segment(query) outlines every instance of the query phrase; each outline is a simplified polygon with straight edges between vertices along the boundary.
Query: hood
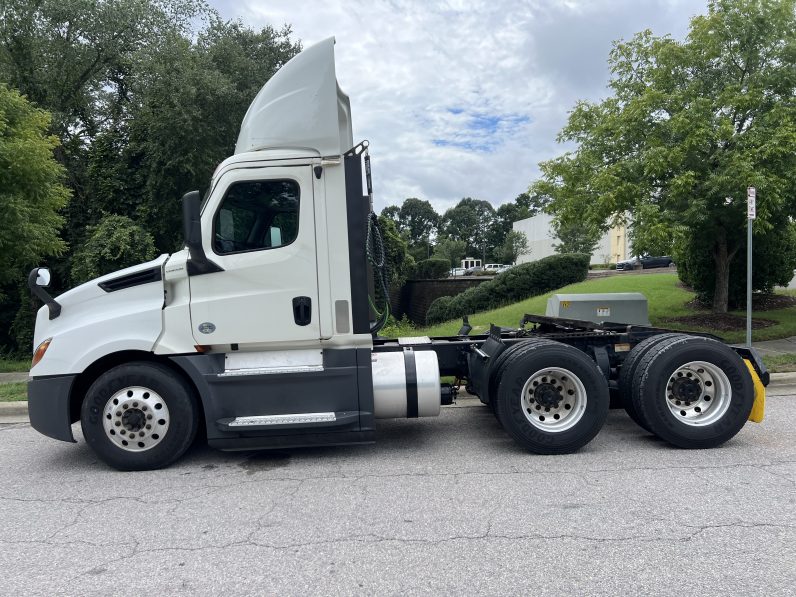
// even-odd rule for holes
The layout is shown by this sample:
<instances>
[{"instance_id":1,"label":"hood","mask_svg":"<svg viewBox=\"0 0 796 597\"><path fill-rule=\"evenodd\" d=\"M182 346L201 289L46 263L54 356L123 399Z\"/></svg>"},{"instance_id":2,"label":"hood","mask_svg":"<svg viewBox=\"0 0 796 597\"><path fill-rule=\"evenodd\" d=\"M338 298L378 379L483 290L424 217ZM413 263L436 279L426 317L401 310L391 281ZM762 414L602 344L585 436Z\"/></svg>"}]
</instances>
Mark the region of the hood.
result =
<instances>
[{"instance_id":1,"label":"hood","mask_svg":"<svg viewBox=\"0 0 796 597\"><path fill-rule=\"evenodd\" d=\"M163 299L162 267L170 257L167 253L151 261L126 268L89 281L65 292L54 298L62 306L61 315L50 321L48 308L44 306L38 310L34 339L34 348L45 339L83 325L98 318L109 318L122 315L121 311L136 309L141 297L147 297L146 302L151 304L154 296L162 305ZM80 304L79 310L74 308Z\"/></svg>"}]
</instances>

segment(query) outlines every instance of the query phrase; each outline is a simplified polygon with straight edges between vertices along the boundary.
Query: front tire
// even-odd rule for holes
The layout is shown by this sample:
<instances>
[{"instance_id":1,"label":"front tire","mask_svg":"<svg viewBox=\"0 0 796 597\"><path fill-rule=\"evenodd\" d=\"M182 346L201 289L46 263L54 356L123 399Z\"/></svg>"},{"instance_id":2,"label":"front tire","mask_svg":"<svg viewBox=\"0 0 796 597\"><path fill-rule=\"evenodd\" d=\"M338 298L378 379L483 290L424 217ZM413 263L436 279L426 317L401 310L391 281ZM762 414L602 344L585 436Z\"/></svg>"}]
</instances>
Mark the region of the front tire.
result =
<instances>
[{"instance_id":1,"label":"front tire","mask_svg":"<svg viewBox=\"0 0 796 597\"><path fill-rule=\"evenodd\" d=\"M81 425L85 439L100 459L118 470L151 470L166 467L179 458L188 448L196 435L198 424L198 413L192 389L184 379L167 367L159 363L135 362L115 367L99 377L88 390L81 409Z\"/></svg>"},{"instance_id":2,"label":"front tire","mask_svg":"<svg viewBox=\"0 0 796 597\"><path fill-rule=\"evenodd\" d=\"M573 347L557 342L547 342L530 345L514 353L503 363L497 390L496 413L502 425L515 441L528 451L539 454L562 454L574 452L592 440L603 426L609 410L609 394L607 382L596 364L587 356Z\"/></svg>"}]
</instances>

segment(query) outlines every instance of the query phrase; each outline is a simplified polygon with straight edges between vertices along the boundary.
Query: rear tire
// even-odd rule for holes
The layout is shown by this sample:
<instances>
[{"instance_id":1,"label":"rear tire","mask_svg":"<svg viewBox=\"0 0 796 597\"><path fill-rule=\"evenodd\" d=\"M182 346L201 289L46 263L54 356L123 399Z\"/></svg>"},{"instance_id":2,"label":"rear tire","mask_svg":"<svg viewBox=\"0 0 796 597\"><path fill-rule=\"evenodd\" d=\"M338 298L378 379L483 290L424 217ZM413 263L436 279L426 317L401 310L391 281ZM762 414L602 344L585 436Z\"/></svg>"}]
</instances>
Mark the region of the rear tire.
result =
<instances>
[{"instance_id":1,"label":"rear tire","mask_svg":"<svg viewBox=\"0 0 796 597\"><path fill-rule=\"evenodd\" d=\"M166 467L179 458L188 448L196 435L198 424L198 413L192 389L184 379L162 364L146 362L135 362L115 367L99 377L88 390L81 409L81 423L85 439L100 459L118 470L151 470Z\"/></svg>"},{"instance_id":2,"label":"rear tire","mask_svg":"<svg viewBox=\"0 0 796 597\"><path fill-rule=\"evenodd\" d=\"M574 348L558 342L546 341L527 345L522 350L518 349L505 360L498 382L496 406L496 413L501 424L517 443L527 450L539 454L562 454L575 452L594 438L604 424L609 408L609 394L607 382L599 368L588 356Z\"/></svg>"},{"instance_id":3,"label":"rear tire","mask_svg":"<svg viewBox=\"0 0 796 597\"><path fill-rule=\"evenodd\" d=\"M639 362L654 347L661 342L674 337L683 337L683 334L669 333L647 338L635 346L628 354L620 369L619 378L619 388L622 405L631 419L646 431L651 432L649 424L643 420L632 398L633 393L639 391L633 385Z\"/></svg>"},{"instance_id":4,"label":"rear tire","mask_svg":"<svg viewBox=\"0 0 796 597\"><path fill-rule=\"evenodd\" d=\"M528 350L534 346L541 344L554 344L553 341L542 338L531 338L512 345L508 347L498 356L490 369L489 376L489 405L493 412L496 413L496 407L497 393L500 377L507 359L516 353Z\"/></svg>"},{"instance_id":5,"label":"rear tire","mask_svg":"<svg viewBox=\"0 0 796 597\"><path fill-rule=\"evenodd\" d=\"M639 362L634 382L639 388L631 394L635 407L652 432L663 440L682 448L711 448L721 445L737 434L747 421L754 402L754 388L750 373L739 355L725 344L711 339L691 336L666 339L652 348Z\"/></svg>"}]
</instances>

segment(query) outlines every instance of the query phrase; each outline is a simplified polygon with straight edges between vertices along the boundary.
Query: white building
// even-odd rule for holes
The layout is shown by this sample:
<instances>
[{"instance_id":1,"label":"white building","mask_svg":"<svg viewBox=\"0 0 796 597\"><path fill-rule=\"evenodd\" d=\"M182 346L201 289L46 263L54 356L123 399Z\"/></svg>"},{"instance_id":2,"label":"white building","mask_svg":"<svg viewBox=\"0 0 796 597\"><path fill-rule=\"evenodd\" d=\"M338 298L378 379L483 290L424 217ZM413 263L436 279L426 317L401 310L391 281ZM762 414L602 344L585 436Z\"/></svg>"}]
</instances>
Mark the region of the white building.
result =
<instances>
[{"instance_id":1,"label":"white building","mask_svg":"<svg viewBox=\"0 0 796 597\"><path fill-rule=\"evenodd\" d=\"M518 256L517 264L533 261L556 254L555 247L560 241L556 238L552 223L553 217L544 213L513 223L513 230L525 233L530 253ZM600 239L597 247L592 255L591 264L615 263L626 259L630 256L625 226L618 226L607 231Z\"/></svg>"}]
</instances>

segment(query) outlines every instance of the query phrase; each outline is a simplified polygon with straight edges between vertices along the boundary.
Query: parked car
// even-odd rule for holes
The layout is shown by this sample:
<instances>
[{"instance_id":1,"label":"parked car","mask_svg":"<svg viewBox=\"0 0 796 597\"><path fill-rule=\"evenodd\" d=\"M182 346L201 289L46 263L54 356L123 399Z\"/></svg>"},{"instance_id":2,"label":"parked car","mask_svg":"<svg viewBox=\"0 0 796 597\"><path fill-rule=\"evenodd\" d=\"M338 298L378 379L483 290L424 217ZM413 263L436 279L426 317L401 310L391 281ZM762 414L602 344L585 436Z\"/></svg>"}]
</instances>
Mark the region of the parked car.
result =
<instances>
[{"instance_id":1,"label":"parked car","mask_svg":"<svg viewBox=\"0 0 796 597\"><path fill-rule=\"evenodd\" d=\"M458 267L460 268L452 268L449 273L450 277L455 277L465 275L465 273L466 269L464 268Z\"/></svg>"},{"instance_id":2,"label":"parked car","mask_svg":"<svg viewBox=\"0 0 796 597\"><path fill-rule=\"evenodd\" d=\"M495 271L497 272L495 273L501 273L510 269L514 266L512 265L503 265Z\"/></svg>"},{"instance_id":3,"label":"parked car","mask_svg":"<svg viewBox=\"0 0 796 597\"><path fill-rule=\"evenodd\" d=\"M490 272L497 272L500 268L505 267L501 264L499 264L489 263L484 266L484 270Z\"/></svg>"},{"instance_id":4,"label":"parked car","mask_svg":"<svg viewBox=\"0 0 796 597\"><path fill-rule=\"evenodd\" d=\"M466 269L464 275L475 275L485 269L481 266L475 266L477 267L473 267Z\"/></svg>"},{"instance_id":5,"label":"parked car","mask_svg":"<svg viewBox=\"0 0 796 597\"><path fill-rule=\"evenodd\" d=\"M618 262L616 266L616 270L621 271L631 270L640 268L645 269L665 267L671 267L674 263L672 257L668 256L655 256L644 255L640 256L637 256L629 260Z\"/></svg>"}]
</instances>

